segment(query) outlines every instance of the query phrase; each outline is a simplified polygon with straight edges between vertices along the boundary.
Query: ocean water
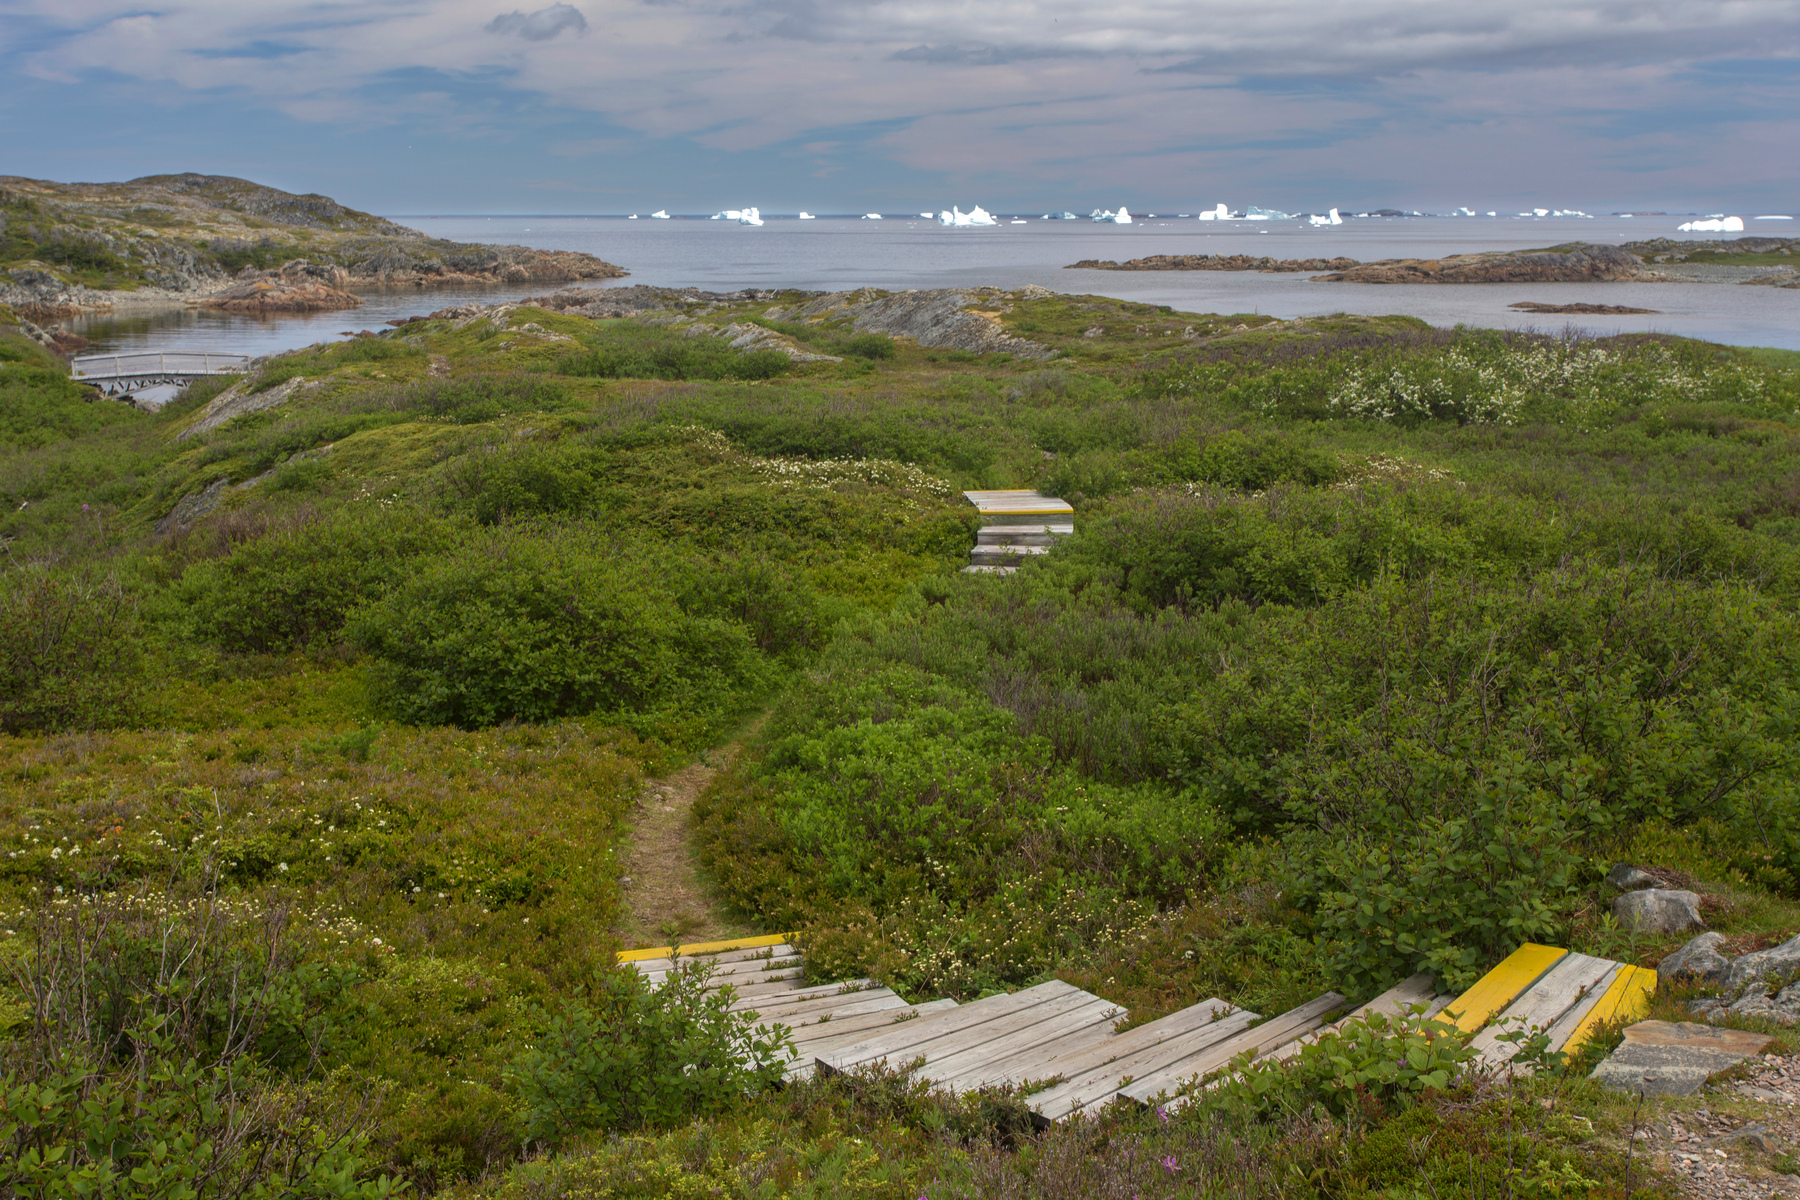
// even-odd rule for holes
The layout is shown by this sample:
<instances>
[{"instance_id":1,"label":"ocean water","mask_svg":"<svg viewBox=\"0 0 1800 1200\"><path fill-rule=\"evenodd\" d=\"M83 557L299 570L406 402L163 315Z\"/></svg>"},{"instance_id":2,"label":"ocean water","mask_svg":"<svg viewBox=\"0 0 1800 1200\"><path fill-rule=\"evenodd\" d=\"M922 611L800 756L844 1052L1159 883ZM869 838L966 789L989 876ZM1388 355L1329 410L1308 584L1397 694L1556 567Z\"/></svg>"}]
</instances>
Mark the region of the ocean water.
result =
<instances>
[{"instance_id":1,"label":"ocean water","mask_svg":"<svg viewBox=\"0 0 1800 1200\"><path fill-rule=\"evenodd\" d=\"M394 215L394 219L438 237L588 252L629 269L630 277L591 285L651 284L728 291L747 287L825 290L1035 284L1062 292L1102 294L1199 313L1257 313L1286 318L1336 313L1413 315L1440 327L1460 324L1504 329L1582 327L1598 334L1652 330L1726 343L1800 349L1800 290L1721 284L1607 284L1361 285L1312 282L1307 275L1248 272L1123 272L1065 269L1082 258L1122 260L1157 254L1252 254L1281 258L1346 257L1367 260L1548 247L1570 241L1617 243L1659 237L1723 241L1745 235L1797 236L1795 221L1749 221L1744 235L1679 234L1680 217L1347 218L1342 226L1313 228L1297 222L1203 222L1166 215L1142 218L1131 226L1046 220L1031 212L1026 223L955 229L919 217L768 219L761 228L699 218L542 217ZM194 310L141 317L92 317L65 323L94 341L96 351L203 349L260 355L331 339L458 303L514 299L552 289L523 287L367 293L363 307L349 312L261 317ZM1581 302L1655 309L1653 314L1596 317L1522 314L1507 307L1517 301L1563 304Z\"/></svg>"}]
</instances>

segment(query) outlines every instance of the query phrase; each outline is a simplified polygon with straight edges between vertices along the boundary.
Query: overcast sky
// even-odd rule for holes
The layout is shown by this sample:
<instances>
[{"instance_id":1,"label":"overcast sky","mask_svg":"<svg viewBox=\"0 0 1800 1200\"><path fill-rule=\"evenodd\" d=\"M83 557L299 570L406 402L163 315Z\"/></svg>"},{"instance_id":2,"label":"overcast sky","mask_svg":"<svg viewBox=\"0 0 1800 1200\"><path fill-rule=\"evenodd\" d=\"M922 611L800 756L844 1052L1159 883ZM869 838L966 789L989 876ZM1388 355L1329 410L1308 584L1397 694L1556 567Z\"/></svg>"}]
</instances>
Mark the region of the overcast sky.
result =
<instances>
[{"instance_id":1,"label":"overcast sky","mask_svg":"<svg viewBox=\"0 0 1800 1200\"><path fill-rule=\"evenodd\" d=\"M979 203L995 209L1242 206L1552 207L1793 212L1800 207L1800 0L1550 0L1317 3L1312 0L1038 0L594 0L523 9L488 0L0 0L0 174L101 181L185 170L238 175L386 213L699 212L751 204L773 211L907 211Z\"/></svg>"}]
</instances>

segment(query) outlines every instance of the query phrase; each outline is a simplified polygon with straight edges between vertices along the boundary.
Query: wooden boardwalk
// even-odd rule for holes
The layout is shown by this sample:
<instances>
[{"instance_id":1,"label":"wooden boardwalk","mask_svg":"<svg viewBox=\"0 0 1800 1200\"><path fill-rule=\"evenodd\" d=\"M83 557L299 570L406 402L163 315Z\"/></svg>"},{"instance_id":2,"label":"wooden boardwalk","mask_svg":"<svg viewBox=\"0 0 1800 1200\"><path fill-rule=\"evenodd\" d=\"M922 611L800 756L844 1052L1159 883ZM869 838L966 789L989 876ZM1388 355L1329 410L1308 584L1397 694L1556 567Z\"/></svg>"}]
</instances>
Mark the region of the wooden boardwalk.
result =
<instances>
[{"instance_id":1,"label":"wooden boardwalk","mask_svg":"<svg viewBox=\"0 0 1800 1200\"><path fill-rule=\"evenodd\" d=\"M1002 491L968 491L963 494L976 507L985 523L977 532L977 543L971 554L971 563L964 572L1011 574L1023 558L1048 553L1055 539L1073 533L1073 508L1065 501L1030 490L1006 490Z\"/></svg>"},{"instance_id":2,"label":"wooden boardwalk","mask_svg":"<svg viewBox=\"0 0 1800 1200\"><path fill-rule=\"evenodd\" d=\"M1498 1040L1508 1031L1547 1032L1552 1050L1574 1049L1604 1022L1641 1015L1655 986L1655 972L1536 944L1522 947L1461 996L1436 993L1430 974L1416 975L1328 1026L1348 1005L1334 991L1268 1020L1215 997L1119 1034L1125 1009L1058 980L960 1005L949 999L913 1004L870 980L807 986L801 957L783 937L679 947L679 957L703 957L715 967L709 988L734 987L732 1010L753 1013L761 1027L788 1027L796 1049L787 1076L846 1072L877 1063L909 1067L936 1086L959 1092L1000 1085L1046 1084L1026 1097L1035 1117L1046 1124L1120 1100L1146 1105L1177 1096L1247 1053L1258 1061L1287 1059L1324 1033L1373 1014L1407 1014L1421 1006L1450 1033L1471 1038L1483 1070L1505 1070L1518 1044ZM659 983L679 960L666 948L621 954L621 960Z\"/></svg>"},{"instance_id":3,"label":"wooden boardwalk","mask_svg":"<svg viewBox=\"0 0 1800 1200\"><path fill-rule=\"evenodd\" d=\"M71 359L71 378L77 382L90 384L109 396L124 394L154 386L186 384L200 377L243 373L252 359L248 355L207 352L138 352L81 356Z\"/></svg>"}]
</instances>

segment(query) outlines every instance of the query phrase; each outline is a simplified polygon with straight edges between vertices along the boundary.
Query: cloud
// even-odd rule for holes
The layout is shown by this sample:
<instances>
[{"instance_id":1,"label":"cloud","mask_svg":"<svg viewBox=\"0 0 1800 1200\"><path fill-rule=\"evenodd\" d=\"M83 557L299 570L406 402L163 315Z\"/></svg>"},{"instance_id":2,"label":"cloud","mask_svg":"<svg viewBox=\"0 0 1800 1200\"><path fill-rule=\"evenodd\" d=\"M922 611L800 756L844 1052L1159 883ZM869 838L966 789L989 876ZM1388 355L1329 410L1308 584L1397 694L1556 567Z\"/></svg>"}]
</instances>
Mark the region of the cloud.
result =
<instances>
[{"instance_id":1,"label":"cloud","mask_svg":"<svg viewBox=\"0 0 1800 1200\"><path fill-rule=\"evenodd\" d=\"M518 36L531 41L549 41L565 30L574 30L578 35L587 31L587 20L577 8L565 3L558 4L527 14L516 11L494 17L484 28L489 33Z\"/></svg>"}]
</instances>

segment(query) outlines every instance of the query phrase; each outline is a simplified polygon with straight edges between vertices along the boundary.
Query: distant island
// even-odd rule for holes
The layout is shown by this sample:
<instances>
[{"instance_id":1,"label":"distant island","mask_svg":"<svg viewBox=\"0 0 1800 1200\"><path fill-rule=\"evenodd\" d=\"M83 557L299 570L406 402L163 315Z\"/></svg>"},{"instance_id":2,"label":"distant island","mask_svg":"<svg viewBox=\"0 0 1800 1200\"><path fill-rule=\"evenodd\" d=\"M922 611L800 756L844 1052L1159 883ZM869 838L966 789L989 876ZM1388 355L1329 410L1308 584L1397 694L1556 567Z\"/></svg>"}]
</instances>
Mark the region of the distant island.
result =
<instances>
[{"instance_id":1,"label":"distant island","mask_svg":"<svg viewBox=\"0 0 1800 1200\"><path fill-rule=\"evenodd\" d=\"M356 308L361 302L354 290L510 283L550 283L626 276L628 271L590 255L509 245L468 244L439 239L315 194L298 195L232 177L182 174L150 176L121 183L61 183L0 175L0 303L37 320L93 313L196 306L248 312L305 312Z\"/></svg>"},{"instance_id":2,"label":"distant island","mask_svg":"<svg viewBox=\"0 0 1800 1200\"><path fill-rule=\"evenodd\" d=\"M1679 241L1656 239L1617 246L1571 243L1539 250L1482 252L1427 259L1389 259L1366 263L1347 258L1282 260L1248 255L1158 255L1124 261L1082 260L1065 268L1123 271L1254 271L1272 273L1323 271L1315 281L1389 284L1426 283L1615 282L1699 282L1736 283L1793 288L1800 287L1800 262L1795 258L1797 239L1748 237L1727 241Z\"/></svg>"}]
</instances>

